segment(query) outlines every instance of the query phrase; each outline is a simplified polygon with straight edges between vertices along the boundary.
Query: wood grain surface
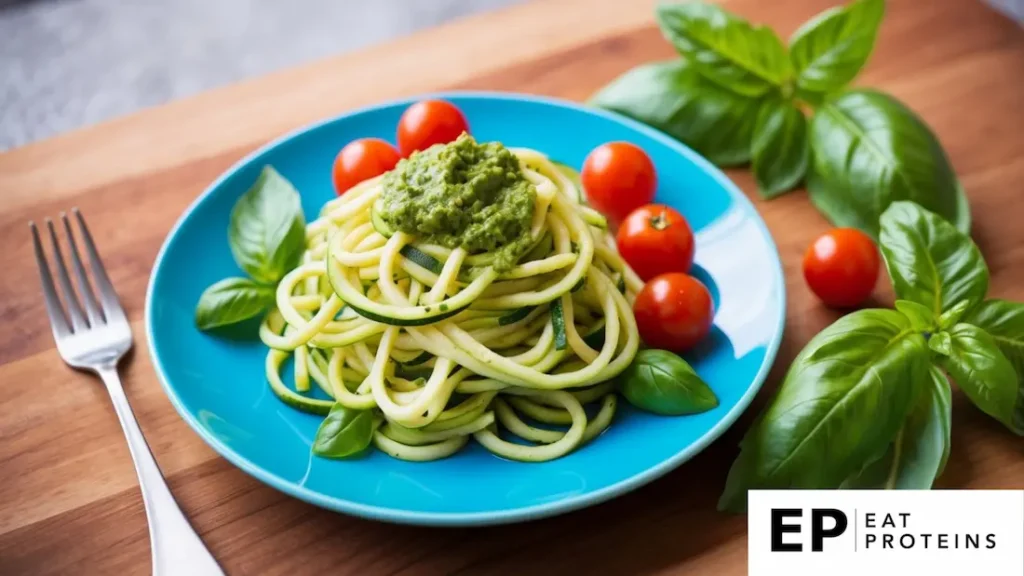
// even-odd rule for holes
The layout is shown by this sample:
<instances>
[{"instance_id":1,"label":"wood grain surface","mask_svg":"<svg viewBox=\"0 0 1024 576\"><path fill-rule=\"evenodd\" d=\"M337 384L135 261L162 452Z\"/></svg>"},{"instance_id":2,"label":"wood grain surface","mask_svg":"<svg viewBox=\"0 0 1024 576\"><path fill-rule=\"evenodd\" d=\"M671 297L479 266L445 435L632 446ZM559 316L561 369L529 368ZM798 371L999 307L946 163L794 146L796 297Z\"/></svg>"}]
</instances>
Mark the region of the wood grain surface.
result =
<instances>
[{"instance_id":1,"label":"wood grain surface","mask_svg":"<svg viewBox=\"0 0 1024 576\"><path fill-rule=\"evenodd\" d=\"M746 573L746 518L717 513L714 507L740 436L803 343L837 316L815 302L800 276L801 255L811 239L829 227L800 191L768 203L757 200L751 176L743 169L728 172L754 201L775 237L786 271L788 310L786 334L771 378L748 414L707 451L653 484L608 503L548 520L488 529L428 529L373 523L321 510L263 486L216 455L179 418L159 387L141 334L144 297L151 267L163 239L183 210L218 174L255 147L305 123L375 101L439 89L492 89L535 93L581 100L628 67L674 54L654 26L649 0L541 0L454 23L389 44L239 84L0 155L0 425L0 574L146 574L149 569L148 534L134 471L113 410L99 381L66 368L58 358L42 306L26 223L78 205L85 213L137 334L135 353L122 367L127 393L148 440L181 505L229 574L473 574L652 573L733 575ZM1024 299L1024 30L976 0L891 0L876 52L859 83L885 88L918 112L938 133L968 192L974 217L974 235L991 267L991 296ZM957 392L954 402L952 455L940 486L948 488L1024 488L1024 443L976 410ZM834 3L816 0L731 0L728 7L787 36L805 19ZM878 299L884 303L892 297L880 288Z\"/></svg>"}]
</instances>

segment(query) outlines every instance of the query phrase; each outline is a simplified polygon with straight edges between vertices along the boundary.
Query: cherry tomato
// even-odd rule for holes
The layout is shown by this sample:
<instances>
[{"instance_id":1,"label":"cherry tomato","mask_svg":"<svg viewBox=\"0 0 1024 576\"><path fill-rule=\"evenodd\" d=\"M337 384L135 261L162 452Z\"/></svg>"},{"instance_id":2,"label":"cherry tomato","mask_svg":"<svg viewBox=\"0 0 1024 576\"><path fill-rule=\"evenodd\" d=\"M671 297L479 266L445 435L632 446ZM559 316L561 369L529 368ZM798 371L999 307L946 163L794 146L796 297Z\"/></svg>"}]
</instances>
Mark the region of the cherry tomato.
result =
<instances>
[{"instance_id":1,"label":"cherry tomato","mask_svg":"<svg viewBox=\"0 0 1024 576\"><path fill-rule=\"evenodd\" d=\"M621 222L634 210L653 201L657 182L654 165L644 151L635 145L625 142L610 142L593 149L585 160L581 174L582 183L589 203L616 223Z\"/></svg>"},{"instance_id":2,"label":"cherry tomato","mask_svg":"<svg viewBox=\"0 0 1024 576\"><path fill-rule=\"evenodd\" d=\"M712 298L707 288L698 280L684 273L673 272L658 276L647 282L637 296L634 306L634 314L641 338L647 346L674 352L682 352L693 347L707 335L711 327L714 312Z\"/></svg>"},{"instance_id":3,"label":"cherry tomato","mask_svg":"<svg viewBox=\"0 0 1024 576\"><path fill-rule=\"evenodd\" d=\"M803 261L803 273L808 286L827 305L840 308L853 307L865 301L872 292L879 276L880 260L878 251L871 238L859 230L850 228L836 228L817 238L806 251Z\"/></svg>"},{"instance_id":4,"label":"cherry tomato","mask_svg":"<svg viewBox=\"0 0 1024 576\"><path fill-rule=\"evenodd\" d=\"M692 265L694 254L694 238L690 227L684 217L671 207L650 203L631 212L620 225L617 234L617 245L619 253L640 277L646 281L660 274L671 272L689 272Z\"/></svg>"},{"instance_id":5,"label":"cherry tomato","mask_svg":"<svg viewBox=\"0 0 1024 576\"><path fill-rule=\"evenodd\" d=\"M393 146L383 140L374 138L368 138L353 141L342 148L335 160L333 167L333 177L336 193L341 195L353 186L363 181L380 175L394 168L400 159L398 152Z\"/></svg>"},{"instance_id":6,"label":"cherry tomato","mask_svg":"<svg viewBox=\"0 0 1024 576\"><path fill-rule=\"evenodd\" d=\"M407 108L401 117L398 125L397 138L398 147L403 157L407 157L417 150L423 150L435 144L452 142L463 133L469 131L468 123L460 110L449 102L437 100L424 100L416 103Z\"/></svg>"}]
</instances>

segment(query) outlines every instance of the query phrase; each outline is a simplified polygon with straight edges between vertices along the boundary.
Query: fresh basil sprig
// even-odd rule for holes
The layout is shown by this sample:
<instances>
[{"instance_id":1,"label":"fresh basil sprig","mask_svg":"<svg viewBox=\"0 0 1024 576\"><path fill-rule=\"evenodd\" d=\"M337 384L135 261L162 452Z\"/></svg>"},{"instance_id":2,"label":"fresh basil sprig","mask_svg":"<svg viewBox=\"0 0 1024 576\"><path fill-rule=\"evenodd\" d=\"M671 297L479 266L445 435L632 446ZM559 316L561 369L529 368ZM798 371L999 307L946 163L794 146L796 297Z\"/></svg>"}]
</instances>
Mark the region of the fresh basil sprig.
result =
<instances>
[{"instance_id":1,"label":"fresh basil sprig","mask_svg":"<svg viewBox=\"0 0 1024 576\"><path fill-rule=\"evenodd\" d=\"M796 85L800 92L826 94L844 87L856 77L866 63L873 49L885 8L884 0L862 0L847 5L826 10L800 27L790 38L790 55L797 74Z\"/></svg>"},{"instance_id":2,"label":"fresh basil sprig","mask_svg":"<svg viewBox=\"0 0 1024 576\"><path fill-rule=\"evenodd\" d=\"M807 121L802 111L793 102L780 101L767 101L762 105L755 127L752 148L752 166L759 190L765 198L771 198L790 190L803 181L808 166L809 150Z\"/></svg>"},{"instance_id":3,"label":"fresh basil sprig","mask_svg":"<svg viewBox=\"0 0 1024 576\"><path fill-rule=\"evenodd\" d=\"M965 316L964 321L981 328L988 332L1003 353L1013 364L1018 375L1024 377L1024 303L1014 302L998 299L986 300Z\"/></svg>"},{"instance_id":4,"label":"fresh basil sprig","mask_svg":"<svg viewBox=\"0 0 1024 576\"><path fill-rule=\"evenodd\" d=\"M910 200L957 224L962 231L969 231L970 221L955 174L937 139L915 114L892 97L876 91L859 89L844 92L827 100L817 110L811 121L810 138L812 161L807 186L811 202L835 225L858 228L877 238L881 213L894 201Z\"/></svg>"},{"instance_id":5,"label":"fresh basil sprig","mask_svg":"<svg viewBox=\"0 0 1024 576\"><path fill-rule=\"evenodd\" d=\"M232 210L229 229L229 243L233 255L240 267L256 280L265 283L275 283L298 264L304 247L304 230L305 224L298 193L291 184L271 167L265 167L254 185L241 197Z\"/></svg>"},{"instance_id":6,"label":"fresh basil sprig","mask_svg":"<svg viewBox=\"0 0 1024 576\"><path fill-rule=\"evenodd\" d=\"M813 338L793 362L777 395L741 442L742 451L728 478L721 504L730 508L745 509L747 488L835 488L891 443L911 408L913 400L927 377L929 352L924 337L911 329L909 321L897 311L874 309L858 311L845 316Z\"/></svg>"},{"instance_id":7,"label":"fresh basil sprig","mask_svg":"<svg viewBox=\"0 0 1024 576\"><path fill-rule=\"evenodd\" d=\"M940 357L939 363L953 378L971 401L983 411L1001 422L1017 434L1024 435L1024 413L1022 409L1022 391L1018 381L1019 377L1013 366L996 344L992 336L982 329L971 324L961 323L949 330L950 342L949 353Z\"/></svg>"},{"instance_id":8,"label":"fresh basil sprig","mask_svg":"<svg viewBox=\"0 0 1024 576\"><path fill-rule=\"evenodd\" d=\"M682 3L657 7L657 19L664 35L676 46L677 50L698 68L702 75L719 85L746 96L759 96L783 85L792 75L792 66L782 42L772 30L764 26L756 27L714 5L697 2Z\"/></svg>"},{"instance_id":9,"label":"fresh basil sprig","mask_svg":"<svg viewBox=\"0 0 1024 576\"><path fill-rule=\"evenodd\" d=\"M634 360L618 378L619 388L623 395L631 404L645 411L663 415L687 415L705 412L718 406L719 402L715 394L686 361L671 352L655 349L646 349L637 353Z\"/></svg>"},{"instance_id":10,"label":"fresh basil sprig","mask_svg":"<svg viewBox=\"0 0 1024 576\"><path fill-rule=\"evenodd\" d=\"M691 2L659 6L656 14L662 32L681 54L682 60L643 65L625 73L592 97L590 104L615 111L652 126L685 143L719 166L732 166L750 161L761 196L769 200L806 182L813 203L834 225L856 227L877 238L879 218L892 201L911 200L955 223L960 231L969 231L970 217L966 197L937 138L913 112L890 96L875 91L846 89L871 56L885 9L884 0L859 0L826 11L799 28L790 40L789 51L769 28L754 25L714 4Z\"/></svg>"},{"instance_id":11,"label":"fresh basil sprig","mask_svg":"<svg viewBox=\"0 0 1024 576\"><path fill-rule=\"evenodd\" d=\"M231 213L228 235L230 248L238 266L253 278L230 278L214 283L202 293L196 309L196 325L203 330L233 324L259 315L273 304L276 284L285 274L298 265L305 247L305 222L299 194L289 182L271 167L266 166L252 187L237 201Z\"/></svg>"},{"instance_id":12,"label":"fresh basil sprig","mask_svg":"<svg viewBox=\"0 0 1024 576\"><path fill-rule=\"evenodd\" d=\"M719 507L734 510L744 510L748 488L930 488L943 469L949 453L950 403L948 375L974 404L1018 435L1024 435L1024 304L985 298L988 287L988 269L972 239L951 224L913 202L893 202L880 218L880 246L897 297L896 310L866 309L844 316L812 339L792 364L779 390L741 442L741 452L730 472Z\"/></svg>"},{"instance_id":13,"label":"fresh basil sprig","mask_svg":"<svg viewBox=\"0 0 1024 576\"><path fill-rule=\"evenodd\" d=\"M590 104L616 112L658 129L676 139L686 143L717 166L732 166L745 164L751 160L751 143L760 107L760 100L736 94L703 77L688 60L676 60L642 65L629 71L593 96Z\"/></svg>"},{"instance_id":14,"label":"fresh basil sprig","mask_svg":"<svg viewBox=\"0 0 1024 576\"><path fill-rule=\"evenodd\" d=\"M934 332L937 326L937 321L932 309L917 302L902 299L895 302L895 306L896 310L902 313L909 321L913 330L921 332Z\"/></svg>"},{"instance_id":15,"label":"fresh basil sprig","mask_svg":"<svg viewBox=\"0 0 1024 576\"><path fill-rule=\"evenodd\" d=\"M274 303L275 291L273 287L259 284L247 278L227 278L212 285L204 291L196 308L196 324L203 331L240 322L257 316Z\"/></svg>"},{"instance_id":16,"label":"fresh basil sprig","mask_svg":"<svg viewBox=\"0 0 1024 576\"><path fill-rule=\"evenodd\" d=\"M368 447L372 439L373 433L376 428L372 411L366 410L355 410L336 403L319 427L312 448L312 452L317 455L330 458L344 458L358 454Z\"/></svg>"},{"instance_id":17,"label":"fresh basil sprig","mask_svg":"<svg viewBox=\"0 0 1024 576\"><path fill-rule=\"evenodd\" d=\"M911 409L894 439L880 458L871 462L861 470L846 480L840 487L854 489L928 489L943 470L949 455L951 423L951 390L947 379L941 370L933 366L923 388L917 391L918 397L913 401Z\"/></svg>"},{"instance_id":18,"label":"fresh basil sprig","mask_svg":"<svg viewBox=\"0 0 1024 576\"><path fill-rule=\"evenodd\" d=\"M937 319L937 323L939 330L947 330L958 323L973 303L968 300L961 300L941 313Z\"/></svg>"}]
</instances>

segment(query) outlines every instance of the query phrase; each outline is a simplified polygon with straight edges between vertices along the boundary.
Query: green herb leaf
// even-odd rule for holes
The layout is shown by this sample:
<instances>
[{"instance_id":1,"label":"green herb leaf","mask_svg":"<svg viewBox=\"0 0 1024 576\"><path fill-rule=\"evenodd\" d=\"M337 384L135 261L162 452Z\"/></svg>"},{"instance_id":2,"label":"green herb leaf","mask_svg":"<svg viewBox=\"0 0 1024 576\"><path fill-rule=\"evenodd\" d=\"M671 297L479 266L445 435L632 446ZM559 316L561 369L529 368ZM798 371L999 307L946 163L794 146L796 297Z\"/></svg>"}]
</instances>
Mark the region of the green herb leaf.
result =
<instances>
[{"instance_id":1,"label":"green herb leaf","mask_svg":"<svg viewBox=\"0 0 1024 576\"><path fill-rule=\"evenodd\" d=\"M799 28L790 39L790 56L797 73L797 85L799 89L812 92L825 93L841 88L853 80L865 64L871 54L885 9L885 0L858 0L846 6L826 10Z\"/></svg>"},{"instance_id":2,"label":"green herb leaf","mask_svg":"<svg viewBox=\"0 0 1024 576\"><path fill-rule=\"evenodd\" d=\"M967 301L970 308L982 301L988 289L989 272L981 253L970 238L936 215L911 202L895 202L882 214L880 246L897 298L913 301L928 307L935 317L962 301Z\"/></svg>"},{"instance_id":3,"label":"green herb leaf","mask_svg":"<svg viewBox=\"0 0 1024 576\"><path fill-rule=\"evenodd\" d=\"M815 109L824 103L827 98L828 94L807 91L802 89L797 86L794 91L794 99L801 101L809 105L814 109Z\"/></svg>"},{"instance_id":4,"label":"green herb leaf","mask_svg":"<svg viewBox=\"0 0 1024 576\"><path fill-rule=\"evenodd\" d=\"M834 489L857 471L871 458L883 453L903 424L916 394L913 383L924 381L928 375L928 350L923 336L913 331L907 318L895 310L867 309L846 315L814 337L793 362L776 396L741 441L741 453L732 467L719 505L721 509L744 510L747 489L779 488Z\"/></svg>"},{"instance_id":5,"label":"green herb leaf","mask_svg":"<svg viewBox=\"0 0 1024 576\"><path fill-rule=\"evenodd\" d=\"M372 412L367 410L354 410L336 402L318 429L312 448L313 453L319 456L331 458L344 458L358 453L368 447L372 439L374 428Z\"/></svg>"},{"instance_id":6,"label":"green herb leaf","mask_svg":"<svg viewBox=\"0 0 1024 576\"><path fill-rule=\"evenodd\" d=\"M662 415L684 415L701 413L717 407L719 403L714 393L685 360L668 351L653 349L646 349L639 352L633 361L618 378L621 392L630 403L643 410Z\"/></svg>"},{"instance_id":7,"label":"green herb leaf","mask_svg":"<svg viewBox=\"0 0 1024 576\"><path fill-rule=\"evenodd\" d=\"M942 330L947 330L959 322L967 311L971 306L972 302L968 300L961 300L942 313L938 319L938 328Z\"/></svg>"},{"instance_id":8,"label":"green herb leaf","mask_svg":"<svg viewBox=\"0 0 1024 576\"><path fill-rule=\"evenodd\" d=\"M949 455L951 422L951 390L946 377L940 369L931 366L925 386L919 386L918 395L907 417L892 443L882 457L870 463L855 475L842 484L842 488L870 489L930 489L943 470Z\"/></svg>"},{"instance_id":9,"label":"green herb leaf","mask_svg":"<svg viewBox=\"0 0 1024 576\"><path fill-rule=\"evenodd\" d=\"M791 102L783 101L768 101L762 107L755 126L752 147L753 170L762 198L772 198L793 189L802 181L807 169L809 154L807 134L807 122L803 112Z\"/></svg>"},{"instance_id":10,"label":"green herb leaf","mask_svg":"<svg viewBox=\"0 0 1024 576\"><path fill-rule=\"evenodd\" d=\"M254 185L238 200L231 213L229 231L229 244L237 264L257 281L270 284L275 283L298 264L305 245L305 224L299 195L292 185L272 168L267 166L263 170Z\"/></svg>"},{"instance_id":11,"label":"green herb leaf","mask_svg":"<svg viewBox=\"0 0 1024 576\"><path fill-rule=\"evenodd\" d=\"M954 326L950 333L952 341L950 355L940 359L941 364L973 403L984 412L1001 422L1018 435L1024 435L1024 388L1019 385L1018 376L1010 362L1000 350L995 341L985 330L970 324L962 323Z\"/></svg>"},{"instance_id":12,"label":"green herb leaf","mask_svg":"<svg viewBox=\"0 0 1024 576\"><path fill-rule=\"evenodd\" d=\"M195 311L195 321L198 328L205 330L236 323L258 316L275 302L275 287L260 285L247 278L229 278L220 281L207 288L201 296Z\"/></svg>"},{"instance_id":13,"label":"green herb leaf","mask_svg":"<svg viewBox=\"0 0 1024 576\"><path fill-rule=\"evenodd\" d=\"M1005 356L1013 365L1018 377L1019 384L1024 388L1024 303L995 299L985 301L966 316L965 322L979 327L986 331L996 343Z\"/></svg>"},{"instance_id":14,"label":"green herb leaf","mask_svg":"<svg viewBox=\"0 0 1024 576\"><path fill-rule=\"evenodd\" d=\"M932 334L928 341L929 349L941 356L949 356L952 352L952 339L949 333L944 331L943 331Z\"/></svg>"},{"instance_id":15,"label":"green herb leaf","mask_svg":"<svg viewBox=\"0 0 1024 576\"><path fill-rule=\"evenodd\" d=\"M703 75L714 82L739 94L759 96L785 83L792 73L792 66L782 42L771 29L763 26L754 27L749 22L727 12L718 6L699 2L685 3L659 6L656 14L662 32L688 60L694 63Z\"/></svg>"},{"instance_id":16,"label":"green herb leaf","mask_svg":"<svg viewBox=\"0 0 1024 576\"><path fill-rule=\"evenodd\" d=\"M890 96L870 90L852 90L822 104L811 121L810 136L812 161L806 181L812 203L836 226L859 228L874 237L878 237L879 217L893 201L911 200L953 222L962 231L969 232L970 222L966 201L949 161L936 138L924 123L910 110Z\"/></svg>"},{"instance_id":17,"label":"green herb leaf","mask_svg":"<svg viewBox=\"0 0 1024 576\"><path fill-rule=\"evenodd\" d=\"M591 98L589 104L619 113L657 129L686 144L718 166L730 166L744 164L751 159L751 140L760 105L760 100L739 95L721 87L701 76L693 66L685 61L677 59L671 61L651 63L634 68L612 82Z\"/></svg>"},{"instance_id":18,"label":"green herb leaf","mask_svg":"<svg viewBox=\"0 0 1024 576\"><path fill-rule=\"evenodd\" d=\"M921 332L932 332L936 327L936 323L934 314L930 308L916 302L905 300L897 300L895 303L895 308L908 318L912 329Z\"/></svg>"}]
</instances>

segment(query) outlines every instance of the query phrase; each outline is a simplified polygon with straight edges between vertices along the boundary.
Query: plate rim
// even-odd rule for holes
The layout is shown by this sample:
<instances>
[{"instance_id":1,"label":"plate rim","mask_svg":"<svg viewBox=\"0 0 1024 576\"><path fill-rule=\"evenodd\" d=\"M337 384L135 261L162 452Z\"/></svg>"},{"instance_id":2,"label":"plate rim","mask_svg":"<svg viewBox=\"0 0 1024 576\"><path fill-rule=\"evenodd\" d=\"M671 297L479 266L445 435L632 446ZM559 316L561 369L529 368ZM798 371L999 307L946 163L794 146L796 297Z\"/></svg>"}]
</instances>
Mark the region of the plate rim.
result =
<instances>
[{"instance_id":1,"label":"plate rim","mask_svg":"<svg viewBox=\"0 0 1024 576\"><path fill-rule=\"evenodd\" d=\"M202 440L228 462L266 485L298 499L326 509L372 520L411 525L461 527L505 524L534 520L566 513L602 503L637 489L667 474L700 453L732 426L747 409L767 378L774 364L784 334L787 309L786 284L778 248L764 220L746 194L716 166L686 145L657 130L617 113L559 98L507 91L470 90L446 90L395 98L351 109L291 130L257 148L235 162L206 187L187 207L167 234L152 266L144 303L144 325L149 356L161 387L177 413ZM722 186L731 197L752 214L774 257L773 276L778 289L775 298L778 312L774 333L767 345L764 358L751 384L732 409L695 441L657 464L603 488L549 502L524 507L478 512L426 512L366 504L324 494L282 478L255 464L206 431L196 417L186 409L169 381L154 343L153 324L154 291L157 276L172 240L202 202L238 171L264 153L305 133L351 116L398 105L406 105L427 98L438 99L474 98L542 104L598 116L623 125L663 144L693 162Z\"/></svg>"}]
</instances>

